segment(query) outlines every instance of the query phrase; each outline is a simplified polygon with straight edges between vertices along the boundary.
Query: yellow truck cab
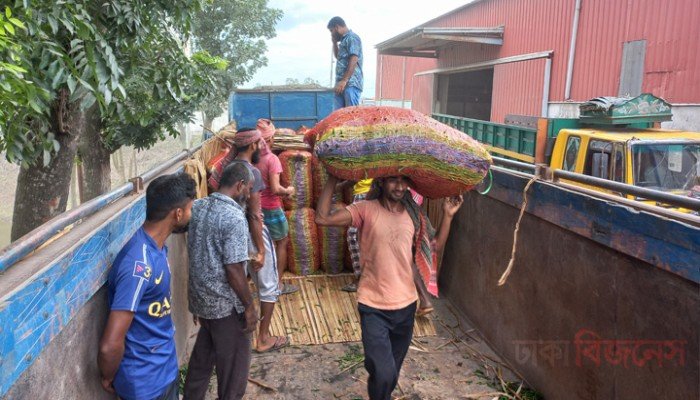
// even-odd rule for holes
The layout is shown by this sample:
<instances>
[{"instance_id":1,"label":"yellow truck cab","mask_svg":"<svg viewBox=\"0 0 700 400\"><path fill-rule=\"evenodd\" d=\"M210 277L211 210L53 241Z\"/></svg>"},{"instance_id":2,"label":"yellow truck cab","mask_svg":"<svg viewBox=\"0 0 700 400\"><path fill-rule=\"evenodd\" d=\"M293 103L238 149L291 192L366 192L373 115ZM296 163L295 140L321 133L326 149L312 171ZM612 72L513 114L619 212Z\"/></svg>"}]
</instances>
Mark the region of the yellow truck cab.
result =
<instances>
[{"instance_id":1,"label":"yellow truck cab","mask_svg":"<svg viewBox=\"0 0 700 400\"><path fill-rule=\"evenodd\" d=\"M672 120L671 105L662 99L649 94L642 94L633 98L598 97L580 105L580 117L575 119L519 116L506 116L506 124L501 124L441 114L433 114L434 118L464 132L480 142L495 156L521 162L546 165L555 170L561 170L669 193L700 198L700 132L690 132L659 129L660 122ZM578 182L568 181L568 183L607 193L616 192Z\"/></svg>"},{"instance_id":2,"label":"yellow truck cab","mask_svg":"<svg viewBox=\"0 0 700 400\"><path fill-rule=\"evenodd\" d=\"M597 129L563 129L558 133L552 153L550 166L555 169L560 169L637 186L689 196L694 187L700 185L700 133L658 129L638 129L622 128L605 130Z\"/></svg>"}]
</instances>

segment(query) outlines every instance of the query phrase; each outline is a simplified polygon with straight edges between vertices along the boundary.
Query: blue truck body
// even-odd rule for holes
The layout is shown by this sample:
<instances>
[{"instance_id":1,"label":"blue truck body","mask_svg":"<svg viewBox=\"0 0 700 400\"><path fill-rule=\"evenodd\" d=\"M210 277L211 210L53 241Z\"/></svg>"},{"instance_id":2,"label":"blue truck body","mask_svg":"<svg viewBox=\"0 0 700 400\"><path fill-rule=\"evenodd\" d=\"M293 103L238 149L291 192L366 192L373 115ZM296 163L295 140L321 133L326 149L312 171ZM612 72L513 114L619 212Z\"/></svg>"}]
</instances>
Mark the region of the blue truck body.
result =
<instances>
[{"instance_id":1,"label":"blue truck body","mask_svg":"<svg viewBox=\"0 0 700 400\"><path fill-rule=\"evenodd\" d=\"M333 111L334 94L332 89L278 90L236 90L229 97L229 121L235 120L238 127L254 127L259 118L271 119L277 128L288 128L296 130L302 126L311 127Z\"/></svg>"}]
</instances>

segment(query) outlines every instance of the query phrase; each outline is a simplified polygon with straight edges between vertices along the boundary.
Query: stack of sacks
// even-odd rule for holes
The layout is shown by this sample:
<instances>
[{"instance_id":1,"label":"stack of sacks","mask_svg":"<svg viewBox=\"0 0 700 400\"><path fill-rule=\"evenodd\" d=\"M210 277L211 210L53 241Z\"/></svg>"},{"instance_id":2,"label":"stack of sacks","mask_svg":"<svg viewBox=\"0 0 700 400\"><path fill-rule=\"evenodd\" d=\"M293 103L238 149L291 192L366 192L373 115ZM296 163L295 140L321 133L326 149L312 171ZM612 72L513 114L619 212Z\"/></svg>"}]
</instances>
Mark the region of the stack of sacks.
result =
<instances>
[{"instance_id":1,"label":"stack of sacks","mask_svg":"<svg viewBox=\"0 0 700 400\"><path fill-rule=\"evenodd\" d=\"M291 185L295 188L296 192L295 197L283 199L285 210L290 210L300 208L309 208L313 206L313 188L312 165L312 156L310 152L297 150L288 150L281 153L279 157L283 170L280 176L280 181L281 185L287 187Z\"/></svg>"},{"instance_id":2,"label":"stack of sacks","mask_svg":"<svg viewBox=\"0 0 700 400\"><path fill-rule=\"evenodd\" d=\"M313 193L313 203L316 207L322 191L328 179L328 174L323 166L317 157L313 156L312 159ZM335 203L339 201L343 201L343 193L341 190L337 190L333 195L332 202Z\"/></svg>"},{"instance_id":3,"label":"stack of sacks","mask_svg":"<svg viewBox=\"0 0 700 400\"><path fill-rule=\"evenodd\" d=\"M413 110L391 107L349 107L335 111L306 133L306 141L314 146L315 153L331 174L342 179L357 180L390 176L403 175L411 178L417 191L430 199L457 195L472 188L484 178L492 162L490 155L478 142L461 132Z\"/></svg>"},{"instance_id":4,"label":"stack of sacks","mask_svg":"<svg viewBox=\"0 0 700 400\"><path fill-rule=\"evenodd\" d=\"M346 237L347 227L322 226L318 226L318 240L320 251L320 266L327 274L337 274L343 272L346 261L345 257L347 244L347 239ZM333 210L342 209L346 205L342 203L333 204Z\"/></svg>"},{"instance_id":5,"label":"stack of sacks","mask_svg":"<svg viewBox=\"0 0 700 400\"><path fill-rule=\"evenodd\" d=\"M297 150L311 151L311 147L306 143L304 141L304 136L299 134L292 129L284 128L278 128L275 133L274 140L272 147L272 151Z\"/></svg>"},{"instance_id":6,"label":"stack of sacks","mask_svg":"<svg viewBox=\"0 0 700 400\"><path fill-rule=\"evenodd\" d=\"M285 212L289 225L288 264L289 271L298 275L307 275L311 273L315 273L319 268L320 260L320 254L318 242L318 234L315 222L315 213L313 209L309 208L299 208Z\"/></svg>"}]
</instances>

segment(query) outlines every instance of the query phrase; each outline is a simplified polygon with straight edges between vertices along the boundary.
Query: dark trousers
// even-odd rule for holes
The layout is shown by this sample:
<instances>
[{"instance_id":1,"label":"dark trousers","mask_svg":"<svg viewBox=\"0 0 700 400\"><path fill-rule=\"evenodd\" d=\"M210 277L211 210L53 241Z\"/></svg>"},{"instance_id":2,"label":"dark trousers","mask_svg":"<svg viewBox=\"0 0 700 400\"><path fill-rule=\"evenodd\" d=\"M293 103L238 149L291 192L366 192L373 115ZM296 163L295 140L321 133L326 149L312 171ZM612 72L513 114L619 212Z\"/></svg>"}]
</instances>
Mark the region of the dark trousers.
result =
<instances>
[{"instance_id":1,"label":"dark trousers","mask_svg":"<svg viewBox=\"0 0 700 400\"><path fill-rule=\"evenodd\" d=\"M200 329L190 359L184 389L184 399L203 400L209 385L213 369L215 366L218 386L218 399L223 400L241 399L245 393L251 360L251 341L250 334L244 332L246 322L243 314L238 314L234 312L231 316L216 320L199 319Z\"/></svg>"},{"instance_id":2,"label":"dark trousers","mask_svg":"<svg viewBox=\"0 0 700 400\"><path fill-rule=\"evenodd\" d=\"M169 385L159 397L157 397L157 400L179 400L179 393L178 395L179 387L179 376L174 382Z\"/></svg>"},{"instance_id":3,"label":"dark trousers","mask_svg":"<svg viewBox=\"0 0 700 400\"><path fill-rule=\"evenodd\" d=\"M391 394L397 385L401 367L411 342L414 324L416 308L416 302L403 309L389 311L376 309L362 304L358 305L361 322L362 337L365 359L364 365L369 374L367 386L370 400L391 400Z\"/></svg>"}]
</instances>

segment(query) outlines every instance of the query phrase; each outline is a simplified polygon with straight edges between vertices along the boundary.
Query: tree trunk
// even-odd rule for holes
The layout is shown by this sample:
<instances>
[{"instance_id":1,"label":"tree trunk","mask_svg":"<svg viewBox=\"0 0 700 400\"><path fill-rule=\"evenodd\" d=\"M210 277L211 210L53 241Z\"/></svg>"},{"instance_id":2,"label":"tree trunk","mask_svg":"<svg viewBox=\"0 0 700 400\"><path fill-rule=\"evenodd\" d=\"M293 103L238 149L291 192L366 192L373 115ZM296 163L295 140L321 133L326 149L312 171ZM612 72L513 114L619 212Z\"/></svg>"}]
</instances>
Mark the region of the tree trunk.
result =
<instances>
[{"instance_id":1,"label":"tree trunk","mask_svg":"<svg viewBox=\"0 0 700 400\"><path fill-rule=\"evenodd\" d=\"M52 129L56 138L60 145L60 149L53 157L48 166L44 166L40 158L35 165L21 168L18 177L12 225L11 240L14 241L59 214L65 211L69 193L71 178L71 172L76 154L79 134L82 130L83 116L77 103L67 104L67 91L59 94L51 113Z\"/></svg>"},{"instance_id":2,"label":"tree trunk","mask_svg":"<svg viewBox=\"0 0 700 400\"><path fill-rule=\"evenodd\" d=\"M204 129L202 138L207 138L212 136L214 132L212 131L212 127L214 119L219 116L214 116L210 115L205 112L202 112L203 118L203 125L205 129Z\"/></svg>"},{"instance_id":3,"label":"tree trunk","mask_svg":"<svg viewBox=\"0 0 700 400\"><path fill-rule=\"evenodd\" d=\"M111 174L110 151L105 147L101 137L102 125L98 107L93 106L85 112L84 128L78 144L78 154L82 162L83 170L83 195L81 201L85 202L108 192L111 188Z\"/></svg>"}]
</instances>

